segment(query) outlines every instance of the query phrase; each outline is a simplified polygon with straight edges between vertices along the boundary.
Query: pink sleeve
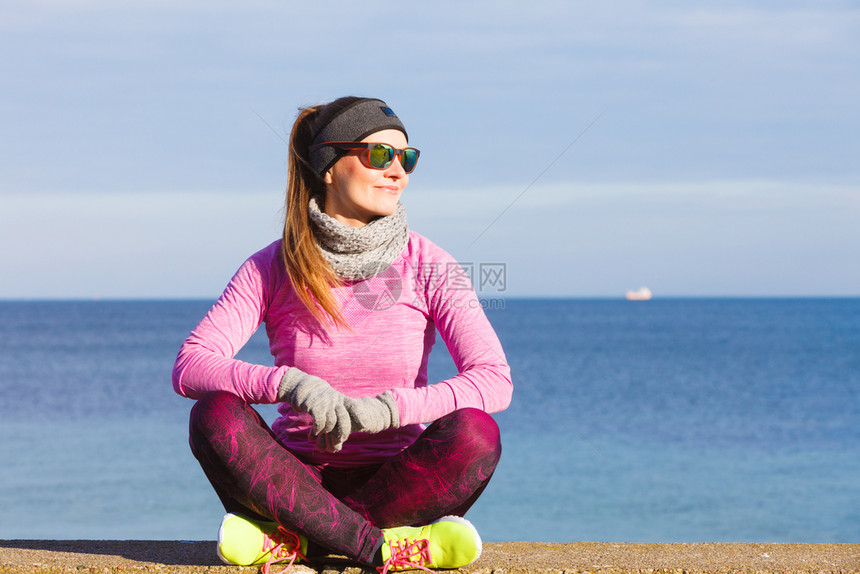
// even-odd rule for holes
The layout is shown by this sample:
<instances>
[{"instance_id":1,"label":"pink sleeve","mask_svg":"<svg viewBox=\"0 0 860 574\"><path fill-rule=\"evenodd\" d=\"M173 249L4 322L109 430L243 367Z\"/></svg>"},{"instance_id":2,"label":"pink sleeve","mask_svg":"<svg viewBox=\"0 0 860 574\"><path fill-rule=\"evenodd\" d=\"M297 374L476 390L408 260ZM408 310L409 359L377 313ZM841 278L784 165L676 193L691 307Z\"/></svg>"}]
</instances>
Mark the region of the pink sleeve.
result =
<instances>
[{"instance_id":1,"label":"pink sleeve","mask_svg":"<svg viewBox=\"0 0 860 574\"><path fill-rule=\"evenodd\" d=\"M250 364L233 358L261 324L266 313L268 289L268 267L259 252L243 264L234 276L218 300L195 328L180 348L174 367L172 378L175 391L182 396L195 399L205 392L218 390L231 392L250 403L275 403L280 382L288 367L274 367Z\"/></svg>"},{"instance_id":2,"label":"pink sleeve","mask_svg":"<svg viewBox=\"0 0 860 574\"><path fill-rule=\"evenodd\" d=\"M506 409L510 404L513 387L509 366L498 338L487 318L471 284L462 272L454 281L449 275L450 269L461 269L452 258L441 266L434 266L437 275L426 280L425 294L429 312L458 369L458 375L439 383L413 389L401 388L392 390L399 410L401 425L431 422L449 413L462 408L471 407L492 413Z\"/></svg>"}]
</instances>

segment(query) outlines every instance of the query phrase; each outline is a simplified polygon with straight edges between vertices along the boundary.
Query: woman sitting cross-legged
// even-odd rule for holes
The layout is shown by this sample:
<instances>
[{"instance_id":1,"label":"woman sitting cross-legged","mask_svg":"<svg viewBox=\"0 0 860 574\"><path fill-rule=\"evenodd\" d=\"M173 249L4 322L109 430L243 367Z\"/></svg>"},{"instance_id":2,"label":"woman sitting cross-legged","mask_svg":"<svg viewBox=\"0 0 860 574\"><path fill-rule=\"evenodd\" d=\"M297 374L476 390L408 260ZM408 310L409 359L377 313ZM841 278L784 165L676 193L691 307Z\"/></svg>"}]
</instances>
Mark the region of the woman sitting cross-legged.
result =
<instances>
[{"instance_id":1,"label":"woman sitting cross-legged","mask_svg":"<svg viewBox=\"0 0 860 574\"><path fill-rule=\"evenodd\" d=\"M510 371L500 344L463 269L441 248L409 229L401 197L420 153L408 145L404 124L385 103L377 99L348 97L300 110L289 140L289 175L283 237L249 257L232 278L223 293L180 348L173 373L175 392L197 401L191 412L190 445L226 510L218 538L218 555L228 563L244 565L312 560L333 553L384 571L417 568L455 568L474 562L481 553L481 536L463 516L484 490L497 465L501 451L498 427L490 414L507 408L512 394ZM446 380L428 384L427 361L438 331L452 356L459 373ZM275 366L252 364L235 359L237 352L264 323ZM257 403L279 403L280 417L269 427L251 405Z\"/></svg>"}]
</instances>

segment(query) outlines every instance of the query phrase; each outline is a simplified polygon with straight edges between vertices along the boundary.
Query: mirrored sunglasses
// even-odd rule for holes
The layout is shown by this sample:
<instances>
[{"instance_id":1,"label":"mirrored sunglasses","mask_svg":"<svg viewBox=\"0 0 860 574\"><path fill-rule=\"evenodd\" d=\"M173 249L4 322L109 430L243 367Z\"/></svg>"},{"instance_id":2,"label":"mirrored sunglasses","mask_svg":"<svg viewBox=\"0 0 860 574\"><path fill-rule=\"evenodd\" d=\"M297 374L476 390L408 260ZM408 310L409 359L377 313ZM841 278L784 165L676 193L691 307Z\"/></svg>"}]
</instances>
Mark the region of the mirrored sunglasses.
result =
<instances>
[{"instance_id":1,"label":"mirrored sunglasses","mask_svg":"<svg viewBox=\"0 0 860 574\"><path fill-rule=\"evenodd\" d=\"M312 152L329 145L344 150L367 149L366 161L369 166L374 169L383 170L388 168L394 159L398 156L405 173L410 173L415 169L420 152L418 149L410 147L399 149L385 143L361 142L324 142L310 147L309 150Z\"/></svg>"}]
</instances>

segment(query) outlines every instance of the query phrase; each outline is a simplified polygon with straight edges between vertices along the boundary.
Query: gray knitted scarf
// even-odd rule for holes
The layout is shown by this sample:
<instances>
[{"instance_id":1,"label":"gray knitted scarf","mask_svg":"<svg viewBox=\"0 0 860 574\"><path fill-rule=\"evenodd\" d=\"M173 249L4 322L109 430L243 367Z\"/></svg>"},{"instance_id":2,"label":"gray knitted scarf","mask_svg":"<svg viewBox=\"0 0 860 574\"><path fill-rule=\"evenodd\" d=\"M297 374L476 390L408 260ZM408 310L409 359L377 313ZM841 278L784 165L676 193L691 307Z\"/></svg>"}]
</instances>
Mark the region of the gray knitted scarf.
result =
<instances>
[{"instance_id":1,"label":"gray knitted scarf","mask_svg":"<svg viewBox=\"0 0 860 574\"><path fill-rule=\"evenodd\" d=\"M409 231L404 204L398 203L395 214L378 218L359 228L349 226L341 223L323 212L316 197L312 197L309 203L309 214L314 226L314 231L317 242L325 258L339 277L346 280L361 280L375 275L386 269L405 248L409 239Z\"/></svg>"}]
</instances>

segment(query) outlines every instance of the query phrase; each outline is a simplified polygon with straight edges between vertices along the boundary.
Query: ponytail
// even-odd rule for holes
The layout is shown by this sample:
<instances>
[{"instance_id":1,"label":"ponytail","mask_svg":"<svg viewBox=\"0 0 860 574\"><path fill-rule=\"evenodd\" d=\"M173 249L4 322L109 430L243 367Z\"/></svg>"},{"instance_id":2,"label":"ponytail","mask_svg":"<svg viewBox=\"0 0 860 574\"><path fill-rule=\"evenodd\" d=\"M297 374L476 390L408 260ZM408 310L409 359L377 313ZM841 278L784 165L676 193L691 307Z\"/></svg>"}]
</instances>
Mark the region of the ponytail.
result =
<instances>
[{"instance_id":1,"label":"ponytail","mask_svg":"<svg viewBox=\"0 0 860 574\"><path fill-rule=\"evenodd\" d=\"M288 175L285 209L285 219L281 252L287 272L297 295L312 315L322 324L332 324L338 326L347 326L332 290L341 285L341 281L326 261L317 245L308 213L308 207L311 196L315 194L323 196L325 190L323 181L311 170L307 151L313 139L312 125L322 106L313 106L301 110L293 126L289 142Z\"/></svg>"}]
</instances>

